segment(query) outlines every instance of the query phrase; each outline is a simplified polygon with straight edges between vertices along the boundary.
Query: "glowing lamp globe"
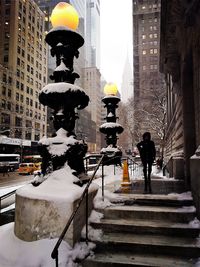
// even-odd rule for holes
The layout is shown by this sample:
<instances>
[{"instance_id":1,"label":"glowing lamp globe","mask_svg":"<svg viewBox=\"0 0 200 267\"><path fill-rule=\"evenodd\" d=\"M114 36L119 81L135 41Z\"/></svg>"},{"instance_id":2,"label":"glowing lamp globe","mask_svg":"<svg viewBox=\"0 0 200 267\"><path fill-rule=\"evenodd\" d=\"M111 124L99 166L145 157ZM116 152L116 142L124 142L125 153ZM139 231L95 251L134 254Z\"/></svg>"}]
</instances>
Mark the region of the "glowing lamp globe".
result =
<instances>
[{"instance_id":1,"label":"glowing lamp globe","mask_svg":"<svg viewBox=\"0 0 200 267\"><path fill-rule=\"evenodd\" d=\"M52 12L51 17L50 19L53 26L53 27L64 26L65 26L72 30L76 30L78 26L79 22L79 16L77 12L73 6L69 4L64 2L59 2L55 7Z\"/></svg>"},{"instance_id":2,"label":"glowing lamp globe","mask_svg":"<svg viewBox=\"0 0 200 267\"><path fill-rule=\"evenodd\" d=\"M104 89L104 93L107 95L114 95L115 96L117 94L118 90L116 84L112 83L109 83L105 85Z\"/></svg>"}]
</instances>

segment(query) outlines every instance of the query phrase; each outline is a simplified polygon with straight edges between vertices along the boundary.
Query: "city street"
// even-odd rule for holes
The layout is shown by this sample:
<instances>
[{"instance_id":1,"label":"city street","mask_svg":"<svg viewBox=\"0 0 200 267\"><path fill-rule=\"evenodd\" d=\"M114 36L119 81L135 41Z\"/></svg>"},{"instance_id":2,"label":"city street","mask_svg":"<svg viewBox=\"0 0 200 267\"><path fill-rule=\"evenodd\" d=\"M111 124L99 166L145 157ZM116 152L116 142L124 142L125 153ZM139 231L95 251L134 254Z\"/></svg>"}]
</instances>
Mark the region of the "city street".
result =
<instances>
[{"instance_id":1,"label":"city street","mask_svg":"<svg viewBox=\"0 0 200 267\"><path fill-rule=\"evenodd\" d=\"M17 171L15 172L10 172L3 174L5 173L0 173L0 188L2 187L17 186L15 185L25 184L23 183L28 182L32 180L33 179L33 175L19 175Z\"/></svg>"}]
</instances>

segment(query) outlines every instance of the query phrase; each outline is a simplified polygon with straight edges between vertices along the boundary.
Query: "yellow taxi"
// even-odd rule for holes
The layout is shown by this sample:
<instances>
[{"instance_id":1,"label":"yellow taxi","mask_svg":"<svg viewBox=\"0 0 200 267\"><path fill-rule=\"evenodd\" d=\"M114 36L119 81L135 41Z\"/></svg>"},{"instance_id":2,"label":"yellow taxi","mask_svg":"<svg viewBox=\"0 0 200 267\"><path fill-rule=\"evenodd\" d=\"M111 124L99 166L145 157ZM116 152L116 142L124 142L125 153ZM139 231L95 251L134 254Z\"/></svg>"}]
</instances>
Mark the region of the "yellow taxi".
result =
<instances>
[{"instance_id":1,"label":"yellow taxi","mask_svg":"<svg viewBox=\"0 0 200 267\"><path fill-rule=\"evenodd\" d=\"M33 173L35 170L35 164L33 163L22 163L20 164L19 165L18 173L20 174L33 174Z\"/></svg>"}]
</instances>

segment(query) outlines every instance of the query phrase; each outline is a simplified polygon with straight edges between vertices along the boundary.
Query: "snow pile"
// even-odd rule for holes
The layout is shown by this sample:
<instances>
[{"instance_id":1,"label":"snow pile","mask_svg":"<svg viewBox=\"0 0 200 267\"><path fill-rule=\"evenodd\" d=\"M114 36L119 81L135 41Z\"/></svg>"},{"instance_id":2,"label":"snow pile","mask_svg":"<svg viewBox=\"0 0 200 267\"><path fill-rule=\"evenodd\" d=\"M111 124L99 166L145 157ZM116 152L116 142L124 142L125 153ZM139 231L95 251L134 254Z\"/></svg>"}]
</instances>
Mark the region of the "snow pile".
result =
<instances>
[{"instance_id":1,"label":"snow pile","mask_svg":"<svg viewBox=\"0 0 200 267\"><path fill-rule=\"evenodd\" d=\"M114 114L111 112L109 112L107 116L108 117L114 117Z\"/></svg>"},{"instance_id":2,"label":"snow pile","mask_svg":"<svg viewBox=\"0 0 200 267\"><path fill-rule=\"evenodd\" d=\"M89 223L92 222L100 222L104 215L101 213L94 210L92 210L92 211L89 218Z\"/></svg>"},{"instance_id":3,"label":"snow pile","mask_svg":"<svg viewBox=\"0 0 200 267\"><path fill-rule=\"evenodd\" d=\"M168 196L172 196L173 198L173 196L177 198L176 199L180 200L191 199L192 197L191 191L186 191L188 192L179 193L181 194L177 193L172 193L168 194Z\"/></svg>"},{"instance_id":4,"label":"snow pile","mask_svg":"<svg viewBox=\"0 0 200 267\"><path fill-rule=\"evenodd\" d=\"M107 122L103 124L100 126L100 130L102 128L115 128L120 127L121 128L122 127L119 123L113 122Z\"/></svg>"},{"instance_id":5,"label":"snow pile","mask_svg":"<svg viewBox=\"0 0 200 267\"><path fill-rule=\"evenodd\" d=\"M62 61L58 67L56 67L55 71L64 71L69 70L69 67L68 69Z\"/></svg>"},{"instance_id":6,"label":"snow pile","mask_svg":"<svg viewBox=\"0 0 200 267\"><path fill-rule=\"evenodd\" d=\"M111 95L107 95L103 97L103 99L112 98L119 99L119 100L121 99L117 96Z\"/></svg>"},{"instance_id":7,"label":"snow pile","mask_svg":"<svg viewBox=\"0 0 200 267\"><path fill-rule=\"evenodd\" d=\"M56 243L57 239L46 239L30 242L26 242L19 239L14 235L14 225L15 224L11 223L0 227L0 263L2 267L50 267L55 267L55 261L51 257L51 253ZM96 246L92 243L77 243L73 249L64 241L63 241L60 246L58 254L59 256L59 267L78 267L78 263L73 262L78 259L83 259L92 252L90 251Z\"/></svg>"},{"instance_id":8,"label":"snow pile","mask_svg":"<svg viewBox=\"0 0 200 267\"><path fill-rule=\"evenodd\" d=\"M69 148L73 145L74 145L79 142L78 141L74 136L71 136L67 137L67 131L62 128L61 128L56 132L56 136L51 138L43 137L39 142L39 144L46 146L50 154L55 156L59 156L64 155Z\"/></svg>"},{"instance_id":9,"label":"snow pile","mask_svg":"<svg viewBox=\"0 0 200 267\"><path fill-rule=\"evenodd\" d=\"M190 221L189 224L192 228L200 228L200 222L195 216L194 220Z\"/></svg>"},{"instance_id":10,"label":"snow pile","mask_svg":"<svg viewBox=\"0 0 200 267\"><path fill-rule=\"evenodd\" d=\"M111 145L107 146L109 147L103 148L101 150L102 153L111 152L117 152L121 151L118 147L114 147Z\"/></svg>"},{"instance_id":11,"label":"snow pile","mask_svg":"<svg viewBox=\"0 0 200 267\"><path fill-rule=\"evenodd\" d=\"M45 86L43 88L40 92L40 94L43 93L47 94L52 93L58 92L59 93L64 93L70 90L71 91L80 91L85 93L83 89L80 87L76 85L64 82L60 82L58 83L52 83L48 84Z\"/></svg>"},{"instance_id":12,"label":"snow pile","mask_svg":"<svg viewBox=\"0 0 200 267\"><path fill-rule=\"evenodd\" d=\"M51 201L57 200L56 201L61 203L62 204L64 200L68 202L72 202L80 197L84 190L85 186L81 187L73 183L80 181L77 177L73 175L72 170L68 165L67 163L66 163L63 168L62 168L51 173L46 175L46 180L41 184L37 187L32 186L31 184L26 186L21 189L18 190L18 195L22 195L23 197L32 198L43 199ZM89 192L99 187L97 185L93 183L89 188Z\"/></svg>"}]
</instances>

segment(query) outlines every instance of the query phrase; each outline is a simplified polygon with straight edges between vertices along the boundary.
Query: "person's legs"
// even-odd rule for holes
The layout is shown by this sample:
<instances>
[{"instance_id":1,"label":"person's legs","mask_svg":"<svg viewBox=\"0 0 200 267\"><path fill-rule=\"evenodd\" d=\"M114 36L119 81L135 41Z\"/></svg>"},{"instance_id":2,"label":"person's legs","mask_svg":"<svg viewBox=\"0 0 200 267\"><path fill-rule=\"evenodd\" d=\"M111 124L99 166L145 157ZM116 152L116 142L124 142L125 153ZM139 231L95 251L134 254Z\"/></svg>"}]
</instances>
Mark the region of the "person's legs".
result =
<instances>
[{"instance_id":1,"label":"person's legs","mask_svg":"<svg viewBox=\"0 0 200 267\"><path fill-rule=\"evenodd\" d=\"M144 193L148 192L147 191L147 162L143 162L143 170L145 182Z\"/></svg>"},{"instance_id":2,"label":"person's legs","mask_svg":"<svg viewBox=\"0 0 200 267\"><path fill-rule=\"evenodd\" d=\"M152 167L152 163L150 162L148 162L148 179L147 177L148 182L147 182L149 189L149 193L152 193L151 184L151 177Z\"/></svg>"}]
</instances>

